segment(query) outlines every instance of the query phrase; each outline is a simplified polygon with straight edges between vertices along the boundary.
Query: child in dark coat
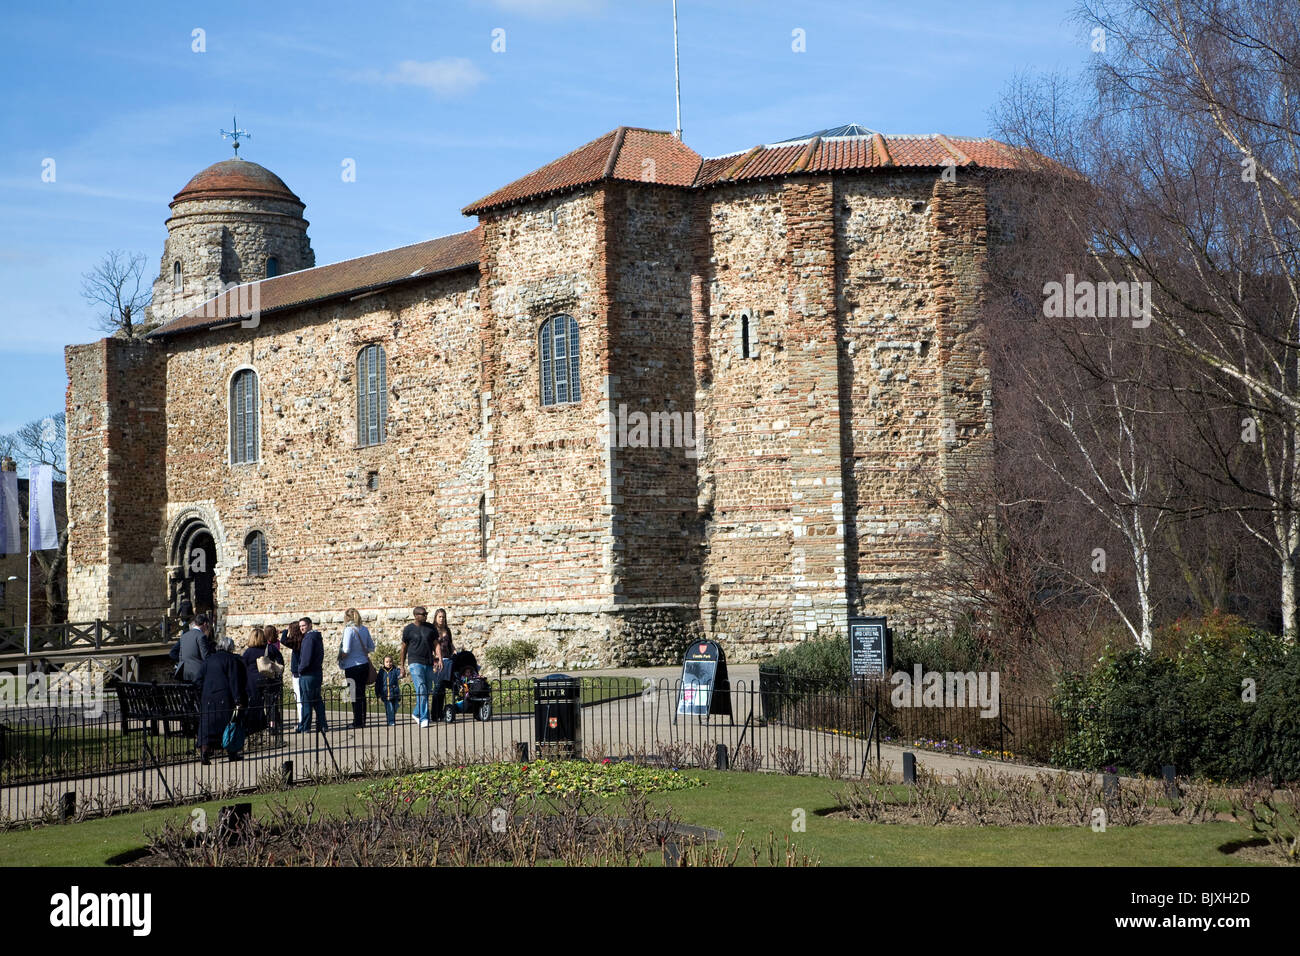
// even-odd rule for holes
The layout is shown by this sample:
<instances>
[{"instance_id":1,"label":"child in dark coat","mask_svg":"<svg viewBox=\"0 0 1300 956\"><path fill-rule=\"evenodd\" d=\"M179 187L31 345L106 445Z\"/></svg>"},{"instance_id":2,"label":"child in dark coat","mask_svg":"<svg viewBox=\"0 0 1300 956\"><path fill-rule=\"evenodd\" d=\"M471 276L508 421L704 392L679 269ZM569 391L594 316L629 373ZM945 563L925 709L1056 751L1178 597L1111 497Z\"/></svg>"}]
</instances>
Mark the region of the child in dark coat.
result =
<instances>
[{"instance_id":1,"label":"child in dark coat","mask_svg":"<svg viewBox=\"0 0 1300 956\"><path fill-rule=\"evenodd\" d=\"M388 726L395 725L397 708L400 702L401 694L400 687L401 669L394 666L392 656L385 656L382 667L379 671L375 686L377 695L384 704Z\"/></svg>"}]
</instances>

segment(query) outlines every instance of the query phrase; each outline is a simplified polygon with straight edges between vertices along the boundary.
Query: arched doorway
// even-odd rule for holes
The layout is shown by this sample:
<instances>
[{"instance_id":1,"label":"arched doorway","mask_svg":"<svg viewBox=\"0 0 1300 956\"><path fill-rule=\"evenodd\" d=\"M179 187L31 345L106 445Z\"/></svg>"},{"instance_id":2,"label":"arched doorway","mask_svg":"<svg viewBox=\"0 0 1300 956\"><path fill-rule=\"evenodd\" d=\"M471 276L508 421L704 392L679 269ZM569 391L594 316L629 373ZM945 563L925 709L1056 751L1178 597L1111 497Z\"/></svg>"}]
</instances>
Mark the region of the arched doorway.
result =
<instances>
[{"instance_id":1,"label":"arched doorway","mask_svg":"<svg viewBox=\"0 0 1300 956\"><path fill-rule=\"evenodd\" d=\"M213 534L201 518L191 516L181 523L173 539L171 556L172 578L172 607L174 612L180 609L182 601L188 600L194 613L215 611L217 604L216 581L217 551Z\"/></svg>"}]
</instances>

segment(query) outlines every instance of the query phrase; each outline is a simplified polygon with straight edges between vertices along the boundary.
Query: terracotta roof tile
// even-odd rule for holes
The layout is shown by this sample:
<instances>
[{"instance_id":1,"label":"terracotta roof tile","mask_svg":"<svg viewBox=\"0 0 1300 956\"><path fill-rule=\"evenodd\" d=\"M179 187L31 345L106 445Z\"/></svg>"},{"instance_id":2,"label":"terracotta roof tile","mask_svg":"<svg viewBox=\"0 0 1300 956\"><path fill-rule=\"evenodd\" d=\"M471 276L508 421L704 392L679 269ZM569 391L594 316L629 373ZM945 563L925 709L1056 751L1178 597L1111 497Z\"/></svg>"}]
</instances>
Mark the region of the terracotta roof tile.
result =
<instances>
[{"instance_id":1,"label":"terracotta roof tile","mask_svg":"<svg viewBox=\"0 0 1300 956\"><path fill-rule=\"evenodd\" d=\"M952 163L1002 169L1017 168L1021 163L1020 153L994 140L936 136L874 136L835 137L754 147L746 153L704 159L695 182L697 187L752 180L800 172L821 173L891 167L941 167ZM803 155L810 147L811 153L804 164Z\"/></svg>"},{"instance_id":2,"label":"terracotta roof tile","mask_svg":"<svg viewBox=\"0 0 1300 956\"><path fill-rule=\"evenodd\" d=\"M420 278L478 266L480 254L480 231L476 228L461 233L337 263L294 272L244 285L217 296L198 307L158 327L149 335L159 337L232 323L254 303L262 317L277 311L377 289Z\"/></svg>"},{"instance_id":3,"label":"terracotta roof tile","mask_svg":"<svg viewBox=\"0 0 1300 956\"><path fill-rule=\"evenodd\" d=\"M661 184L687 187L694 183L702 160L700 156L668 132L626 127L620 127L466 206L463 211L467 215L476 215L488 210L543 196L550 195L609 179L629 181L653 181Z\"/></svg>"},{"instance_id":4,"label":"terracotta roof tile","mask_svg":"<svg viewBox=\"0 0 1300 956\"><path fill-rule=\"evenodd\" d=\"M934 136L884 136L861 127L841 128L864 131L838 137L833 129L798 140L758 146L744 152L704 159L668 132L621 126L467 206L463 212L470 215L608 180L649 181L676 187L705 187L724 183L753 181L801 173L811 174L900 167L941 167L953 163L997 169L1032 169L1055 168L1048 160L989 139ZM162 336L228 324L240 317L240 300L248 301L255 287L261 314L371 291L417 278L478 266L480 230L473 230L368 256L259 281L221 295L157 328L151 335ZM264 168L241 160L227 160L202 171L176 196L177 200L212 195L267 194L296 199L280 180Z\"/></svg>"}]
</instances>

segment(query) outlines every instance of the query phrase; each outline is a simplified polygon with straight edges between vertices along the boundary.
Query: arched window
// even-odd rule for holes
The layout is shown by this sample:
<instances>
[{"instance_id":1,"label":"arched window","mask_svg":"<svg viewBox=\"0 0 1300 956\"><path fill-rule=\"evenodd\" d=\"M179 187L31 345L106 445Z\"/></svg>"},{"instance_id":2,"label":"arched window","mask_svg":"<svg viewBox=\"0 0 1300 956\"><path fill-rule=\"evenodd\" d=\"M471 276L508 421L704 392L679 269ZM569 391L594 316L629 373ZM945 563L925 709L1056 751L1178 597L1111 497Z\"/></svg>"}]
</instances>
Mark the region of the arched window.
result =
<instances>
[{"instance_id":1,"label":"arched window","mask_svg":"<svg viewBox=\"0 0 1300 956\"><path fill-rule=\"evenodd\" d=\"M577 322L569 315L558 315L546 320L542 325L539 334L541 386L541 400L543 406L580 401L579 368L579 339Z\"/></svg>"},{"instance_id":2,"label":"arched window","mask_svg":"<svg viewBox=\"0 0 1300 956\"><path fill-rule=\"evenodd\" d=\"M182 266L180 260L175 260L173 267L173 284L174 292L180 293L183 289L183 283Z\"/></svg>"},{"instance_id":3,"label":"arched window","mask_svg":"<svg viewBox=\"0 0 1300 956\"><path fill-rule=\"evenodd\" d=\"M364 347L357 357L357 442L359 446L374 445L384 442L386 438L386 353L380 345L375 344Z\"/></svg>"},{"instance_id":4,"label":"arched window","mask_svg":"<svg viewBox=\"0 0 1300 956\"><path fill-rule=\"evenodd\" d=\"M258 382L256 372L251 369L241 369L232 377L230 403L230 459L232 464L255 462L258 458Z\"/></svg>"},{"instance_id":5,"label":"arched window","mask_svg":"<svg viewBox=\"0 0 1300 956\"><path fill-rule=\"evenodd\" d=\"M742 342L742 357L746 359L750 357L750 350L751 346L750 339L750 319L748 314L742 314L741 318L742 324L741 334Z\"/></svg>"},{"instance_id":6,"label":"arched window","mask_svg":"<svg viewBox=\"0 0 1300 956\"><path fill-rule=\"evenodd\" d=\"M480 544L480 557L485 560L487 556L487 539L488 527L486 509L486 501L485 496L480 496L479 503L479 522Z\"/></svg>"},{"instance_id":7,"label":"arched window","mask_svg":"<svg viewBox=\"0 0 1300 956\"><path fill-rule=\"evenodd\" d=\"M278 258L273 256L267 258L266 267L266 278L276 277L279 273Z\"/></svg>"},{"instance_id":8,"label":"arched window","mask_svg":"<svg viewBox=\"0 0 1300 956\"><path fill-rule=\"evenodd\" d=\"M244 543L247 555L247 572L249 576L263 576L269 573L269 555L267 542L263 533L259 531L253 531L247 536Z\"/></svg>"}]
</instances>

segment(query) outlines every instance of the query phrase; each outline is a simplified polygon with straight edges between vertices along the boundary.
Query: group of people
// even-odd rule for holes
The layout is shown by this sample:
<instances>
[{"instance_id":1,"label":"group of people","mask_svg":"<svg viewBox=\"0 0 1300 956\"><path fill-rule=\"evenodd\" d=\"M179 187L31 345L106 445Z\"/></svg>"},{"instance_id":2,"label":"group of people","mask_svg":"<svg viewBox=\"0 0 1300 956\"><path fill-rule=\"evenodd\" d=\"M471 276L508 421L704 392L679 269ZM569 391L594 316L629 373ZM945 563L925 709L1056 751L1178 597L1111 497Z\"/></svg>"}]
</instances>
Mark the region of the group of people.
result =
<instances>
[{"instance_id":1,"label":"group of people","mask_svg":"<svg viewBox=\"0 0 1300 956\"><path fill-rule=\"evenodd\" d=\"M311 733L314 719L320 733L328 730L322 687L325 648L322 634L305 615L281 630L270 624L251 628L248 647L237 657L234 641L227 636L217 640L212 616L205 612L197 614L172 651L178 679L201 687L197 736L201 759L206 764L223 746L227 727L236 720L245 734L265 730L280 736L285 661L282 648L290 649L288 668L298 707L298 721L292 733ZM336 659L351 691L352 727L364 727L366 716L365 690L372 682L385 709L387 725L395 726L404 671L410 676L415 700L412 717L422 727L429 727L432 713L441 714L446 687L452 681L452 662L455 646L444 609L438 609L431 625L425 607L416 607L402 633L400 665L387 655L381 668L374 668L370 657L377 647L355 608L347 608ZM237 749L227 748L232 759L238 759Z\"/></svg>"}]
</instances>

